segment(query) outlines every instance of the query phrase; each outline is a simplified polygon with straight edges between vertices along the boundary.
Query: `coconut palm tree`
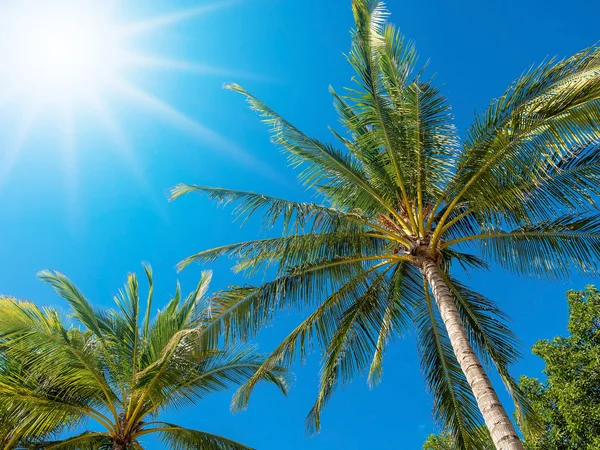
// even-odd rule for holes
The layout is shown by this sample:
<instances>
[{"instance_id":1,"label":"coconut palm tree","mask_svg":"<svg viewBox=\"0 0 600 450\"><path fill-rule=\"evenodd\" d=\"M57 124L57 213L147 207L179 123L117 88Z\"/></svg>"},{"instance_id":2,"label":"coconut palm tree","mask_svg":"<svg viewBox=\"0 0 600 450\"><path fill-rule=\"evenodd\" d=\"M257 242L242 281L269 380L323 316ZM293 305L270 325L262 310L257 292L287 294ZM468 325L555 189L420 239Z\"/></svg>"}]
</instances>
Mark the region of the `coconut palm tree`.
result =
<instances>
[{"instance_id":1,"label":"coconut palm tree","mask_svg":"<svg viewBox=\"0 0 600 450\"><path fill-rule=\"evenodd\" d=\"M78 323L69 326L63 323L58 312L50 308L40 308L30 302L7 298L0 299L0 340L4 367L10 363L14 369L0 371L0 409L10 417L22 417L13 426L2 449L27 448L65 450L76 449L142 449L143 436L157 434L166 447L173 449L241 450L250 448L223 437L161 421L159 416L165 409L193 404L211 393L224 390L248 380L266 362L247 347L233 346L220 350L205 337L204 331L211 321L211 312L204 297L211 277L209 272L204 272L196 289L183 299L179 287L170 302L152 318L151 313L153 290L151 267L144 266L149 285L145 313L141 310L137 276L130 274L124 287L115 297L116 309L95 309L68 278L57 272L44 271L39 274L70 306L72 319ZM103 431L89 431L66 439L51 441L42 438L52 431L73 429L91 420ZM285 393L286 387L286 371L279 366L258 375L261 379L274 383Z\"/></svg>"},{"instance_id":2,"label":"coconut palm tree","mask_svg":"<svg viewBox=\"0 0 600 450\"><path fill-rule=\"evenodd\" d=\"M522 425L528 408L507 369L518 356L514 337L508 330L497 306L456 279L456 267L469 271L485 268L490 262L527 277L566 277L573 270L589 275L600 272L600 218L594 201L600 189L600 48L592 47L562 61L549 61L524 73L476 119L462 140L457 134L448 102L418 66L416 49L387 20L387 12L379 0L353 0L356 27L348 59L356 73L355 84L341 95L331 91L344 130L332 130L337 146L308 136L237 84L228 88L242 94L273 130L274 141L282 147L292 166L301 169L300 182L318 196L314 203L302 203L254 193L184 184L173 189L173 198L196 190L222 203L236 202L239 216L261 215L266 228L283 225L283 236L230 245L198 253L181 262L181 269L193 261L209 262L225 254L237 259L236 270L252 274L262 268L275 269L273 280L257 286L236 287L220 294L221 322L216 322L212 333L224 332L227 339L248 338L285 307L312 308L313 313L280 344L253 378L237 392L236 405L243 408L261 371L305 357L310 347L319 346L323 354L320 391L307 420L310 427L319 428L321 411L337 386L348 382L355 373L366 371L372 385L381 378L383 353L390 340L414 324L425 378L433 397L435 414L452 435L458 448L475 449L481 415L497 449L523 449L520 439L484 368L495 366L515 400Z\"/></svg>"}]
</instances>

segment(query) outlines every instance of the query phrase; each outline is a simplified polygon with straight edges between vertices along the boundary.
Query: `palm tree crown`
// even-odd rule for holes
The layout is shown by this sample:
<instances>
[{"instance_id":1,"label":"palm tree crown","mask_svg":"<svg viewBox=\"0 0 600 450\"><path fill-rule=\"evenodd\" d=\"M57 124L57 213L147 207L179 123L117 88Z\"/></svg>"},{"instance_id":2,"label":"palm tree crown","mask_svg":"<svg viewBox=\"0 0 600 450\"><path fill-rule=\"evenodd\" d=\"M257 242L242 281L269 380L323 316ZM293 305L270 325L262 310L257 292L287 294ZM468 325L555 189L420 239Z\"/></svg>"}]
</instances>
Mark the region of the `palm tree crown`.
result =
<instances>
[{"instance_id":1,"label":"palm tree crown","mask_svg":"<svg viewBox=\"0 0 600 450\"><path fill-rule=\"evenodd\" d=\"M93 308L71 281L60 273L44 271L39 274L71 306L71 316L82 328L66 327L55 310L48 308L41 309L32 303L8 298L0 299L0 339L4 361L0 375L0 409L10 417L18 417L5 432L3 448L70 449L142 449L142 437L155 432L169 449L188 449L241 450L249 447L219 436L159 421L157 416L166 409L192 404L210 394L247 381L264 362L252 349L235 346L220 350L203 335L211 327L211 313L204 298L210 279L210 272L204 272L196 289L185 298L181 297L179 286L172 300L151 319L153 285L151 269L144 265L149 284L146 311L142 313L137 277L129 274L125 287L115 296L116 310L101 310ZM90 419L102 427L102 432L87 432L71 438L52 442L47 439L50 433L75 427ZM275 383L284 393L286 389L286 372L280 366L260 373L259 378Z\"/></svg>"},{"instance_id":2,"label":"palm tree crown","mask_svg":"<svg viewBox=\"0 0 600 450\"><path fill-rule=\"evenodd\" d=\"M448 102L418 68L416 49L387 20L387 12L379 0L353 0L356 27L348 59L356 73L355 84L342 95L331 90L344 132L333 131L337 146L307 136L265 104L236 84L228 88L246 96L251 107L272 127L274 140L288 154L291 165L301 169L300 181L317 194L323 203L301 203L253 193L193 185L180 185L173 189L173 198L196 190L222 203L237 202L236 212L243 218L260 213L267 228L283 223L283 236L230 245L198 253L181 262L181 269L193 261L209 262L225 254L237 259L236 270L252 274L261 268L275 267L276 278L257 287L235 287L219 295L222 310L220 330L230 339L250 337L284 307L314 307L312 314L284 340L253 378L237 393L237 405L242 408L261 373L305 355L312 346L319 346L324 356L319 394L307 424L318 429L321 410L337 385L347 383L356 372L367 371L371 385L381 378L383 353L388 343L411 324L415 326L424 374L434 399L435 414L452 434L459 448L474 448L479 439L480 408L497 448L523 448L480 363L493 363L515 400L519 415L528 409L507 368L518 356L515 339L504 323L504 316L492 302L455 279L451 269L458 265L468 270L485 268L490 261L524 276L565 277L573 270L596 275L600 268L600 220L594 200L600 188L600 102L600 48L590 48L562 61L550 61L523 74L475 120L462 141L457 134Z\"/></svg>"}]
</instances>

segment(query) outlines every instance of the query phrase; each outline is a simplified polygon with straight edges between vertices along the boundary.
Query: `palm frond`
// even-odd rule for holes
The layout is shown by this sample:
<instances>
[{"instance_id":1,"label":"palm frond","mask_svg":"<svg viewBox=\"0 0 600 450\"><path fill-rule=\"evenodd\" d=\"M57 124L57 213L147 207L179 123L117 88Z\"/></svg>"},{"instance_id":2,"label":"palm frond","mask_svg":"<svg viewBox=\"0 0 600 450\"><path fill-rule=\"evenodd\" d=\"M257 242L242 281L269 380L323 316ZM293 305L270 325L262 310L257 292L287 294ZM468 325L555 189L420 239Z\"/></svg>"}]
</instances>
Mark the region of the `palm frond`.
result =
<instances>
[{"instance_id":1,"label":"palm frond","mask_svg":"<svg viewBox=\"0 0 600 450\"><path fill-rule=\"evenodd\" d=\"M246 97L251 107L264 117L264 121L273 128L274 141L283 147L289 156L290 165L303 168L299 179L308 187L325 184L339 186L346 186L347 190L351 192L357 209L364 211L379 212L386 211L394 215L397 214L391 199L383 196L369 183L358 161L349 154L336 149L330 145L307 136L270 108L238 85L228 85L229 89L242 94Z\"/></svg>"},{"instance_id":2,"label":"palm frond","mask_svg":"<svg viewBox=\"0 0 600 450\"><path fill-rule=\"evenodd\" d=\"M98 336L101 336L104 329L104 325L91 304L70 280L64 275L59 272L54 272L45 270L38 273L38 278L42 281L50 285L59 296L68 302L73 310L73 317L79 321Z\"/></svg>"},{"instance_id":3,"label":"palm frond","mask_svg":"<svg viewBox=\"0 0 600 450\"><path fill-rule=\"evenodd\" d=\"M598 262L600 255L600 215L586 216L567 214L552 221L545 221L521 227L512 231L492 230L473 236L468 236L444 243L445 246L471 241L479 245L484 257L494 260L511 271L527 276L548 277L568 277L570 272L576 271L585 275L600 273Z\"/></svg>"},{"instance_id":4,"label":"palm frond","mask_svg":"<svg viewBox=\"0 0 600 450\"><path fill-rule=\"evenodd\" d=\"M154 422L155 427L148 430L148 432L157 433L164 444L171 450L187 450L192 449L215 450L252 450L251 448L229 439L202 431L194 430L163 422Z\"/></svg>"},{"instance_id":5,"label":"palm frond","mask_svg":"<svg viewBox=\"0 0 600 450\"><path fill-rule=\"evenodd\" d=\"M213 297L211 306L214 320L205 326L202 337L216 343L221 336L228 342L247 339L255 335L262 326L270 322L279 311L295 307L301 309L311 306L329 293L339 289L345 282L373 264L381 262L406 260L402 255L381 255L334 258L294 267L285 274L260 286L235 286L218 293ZM306 300L312 298L312 303Z\"/></svg>"},{"instance_id":6,"label":"palm frond","mask_svg":"<svg viewBox=\"0 0 600 450\"><path fill-rule=\"evenodd\" d=\"M327 344L335 333L343 315L351 306L356 298L360 298L365 293L365 288L377 275L378 271L390 264L388 263L381 263L361 272L352 278L323 301L316 310L312 313L282 341L250 379L237 390L232 403L234 410L246 409L251 393L263 375L278 365L290 366L297 357L304 363L310 351L318 345L322 351L326 351ZM397 309L402 309L402 305L398 305ZM397 312L394 316L400 316Z\"/></svg>"},{"instance_id":7,"label":"palm frond","mask_svg":"<svg viewBox=\"0 0 600 450\"><path fill-rule=\"evenodd\" d=\"M378 273L374 280L366 286L363 292L342 315L333 335L329 338L321 370L319 388L317 399L306 420L307 429L319 431L321 411L332 395L338 384L344 385L351 381L356 373L360 373L368 368L377 347L377 338L385 317L385 312L389 302L388 284L386 278L392 266L390 266Z\"/></svg>"},{"instance_id":8,"label":"palm frond","mask_svg":"<svg viewBox=\"0 0 600 450\"><path fill-rule=\"evenodd\" d=\"M377 342L369 368L368 381L370 387L374 387L381 382L383 371L383 360L385 351L391 340L401 334L410 321L410 316L421 297L420 277L415 268L407 263L398 263L390 277L390 287L388 293L387 304L384 311L378 333Z\"/></svg>"},{"instance_id":9,"label":"palm frond","mask_svg":"<svg viewBox=\"0 0 600 450\"><path fill-rule=\"evenodd\" d=\"M548 163L568 157L570 149L600 139L600 131L596 125L600 117L600 47L592 47L558 63L552 60L528 72L521 77L476 120L464 144L464 150L458 165L456 175L447 188L445 198L451 201L445 215L462 199L473 204L500 195L510 177L534 179Z\"/></svg>"}]
</instances>

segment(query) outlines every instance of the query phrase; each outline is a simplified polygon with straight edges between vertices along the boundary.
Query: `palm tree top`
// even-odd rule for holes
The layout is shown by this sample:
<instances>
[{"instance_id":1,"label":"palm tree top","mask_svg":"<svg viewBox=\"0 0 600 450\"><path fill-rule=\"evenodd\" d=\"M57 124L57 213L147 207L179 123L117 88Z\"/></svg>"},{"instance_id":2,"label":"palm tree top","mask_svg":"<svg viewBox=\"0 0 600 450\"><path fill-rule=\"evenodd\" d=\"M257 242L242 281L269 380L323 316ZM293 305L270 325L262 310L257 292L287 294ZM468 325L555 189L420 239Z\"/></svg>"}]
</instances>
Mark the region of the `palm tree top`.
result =
<instances>
[{"instance_id":1,"label":"palm tree top","mask_svg":"<svg viewBox=\"0 0 600 450\"><path fill-rule=\"evenodd\" d=\"M40 308L33 303L9 298L0 298L0 337L5 365L0 372L0 410L20 418L7 432L7 448L13 448L17 443L32 442L35 448L65 450L73 448L141 449L143 436L156 433L168 448L178 449L195 448L238 450L250 448L229 439L161 421L160 414L167 409L190 405L215 392L222 391L247 381L265 361L250 347L234 346L218 349L218 343L207 338L212 318L206 293L211 277L210 272L203 272L197 288L184 298L178 285L173 298L152 318L153 288L152 272L149 266L143 266L149 287L147 297L142 300L136 275L130 274L125 285L114 298L116 309L96 309L67 277L58 272L42 271L39 278L50 285L70 306L73 326L65 325L56 311L50 308ZM52 442L47 437L60 429L69 429L91 420L102 428L103 432L87 432L69 439ZM285 393L287 388L287 372L282 367L276 367L260 378L275 384Z\"/></svg>"},{"instance_id":2,"label":"palm tree top","mask_svg":"<svg viewBox=\"0 0 600 450\"><path fill-rule=\"evenodd\" d=\"M600 69L600 48L592 47L561 61L551 60L526 72L477 117L462 141L458 136L449 103L418 66L417 50L389 23L382 1L353 1L356 26L348 59L356 72L356 85L341 95L331 90L345 133L333 131L337 146L309 137L241 86L232 84L227 87L246 96L249 103L271 127L275 142L286 151L291 165L301 169L300 181L323 199L325 206L313 203L295 203L254 193L182 184L172 190L172 199L196 189L222 202L242 202L237 211L243 217L260 212L268 228L283 217L286 230L312 227L314 231L367 226L387 241L397 243L397 257L415 259L420 253L441 256L446 249L477 244L484 258L525 276L562 277L575 270L588 275L599 273L597 236L600 224L594 197L599 192L594 181L598 175L598 147L600 115L598 107L598 76ZM181 262L180 269L194 260L194 256ZM586 255L575 249L590 245ZM503 250L508 244L514 249L510 252ZM574 249L573 240L581 244Z\"/></svg>"},{"instance_id":3,"label":"palm tree top","mask_svg":"<svg viewBox=\"0 0 600 450\"><path fill-rule=\"evenodd\" d=\"M236 259L234 269L250 276L262 268L275 268L275 278L258 286L233 287L218 296L222 311L216 332L224 332L227 339L247 338L271 321L279 310L293 307L308 308L314 312L273 352L263 368L305 357L309 347L318 346L324 355L319 396L308 419L309 427L319 427L320 412L337 385L347 383L356 372L368 372L371 384L381 378L383 353L390 340L413 324L417 331L423 370L433 396L437 416L456 438L460 448L469 448L469 430L479 429L480 416L446 328L458 316L441 316L440 299L450 300L465 329L462 342L497 368L521 411L528 410L507 368L518 356L515 337L509 332L501 312L490 300L466 287L450 274L458 263L467 270L478 270L493 262L519 275L559 278L576 271L587 275L600 274L600 217L595 201L600 191L600 47L591 47L563 60L552 60L526 71L476 119L460 140L448 102L419 66L416 48L390 23L383 3L376 0L353 0L355 24L348 60L355 71L354 85L340 94L330 89L343 130L332 129L335 145L308 136L270 107L238 85L232 83L228 88L245 96L251 108L258 112L294 168L300 169L299 181L322 202L296 202L257 193L196 185L180 185L172 189L172 199L191 192L201 192L223 204L236 203L235 213L244 220L259 214L266 229L282 223L283 236L222 246L192 255L179 264L180 270L195 261L210 262L224 255ZM238 406L243 407L253 386L252 380L238 392ZM444 296L431 286L433 280L444 286Z\"/></svg>"}]
</instances>

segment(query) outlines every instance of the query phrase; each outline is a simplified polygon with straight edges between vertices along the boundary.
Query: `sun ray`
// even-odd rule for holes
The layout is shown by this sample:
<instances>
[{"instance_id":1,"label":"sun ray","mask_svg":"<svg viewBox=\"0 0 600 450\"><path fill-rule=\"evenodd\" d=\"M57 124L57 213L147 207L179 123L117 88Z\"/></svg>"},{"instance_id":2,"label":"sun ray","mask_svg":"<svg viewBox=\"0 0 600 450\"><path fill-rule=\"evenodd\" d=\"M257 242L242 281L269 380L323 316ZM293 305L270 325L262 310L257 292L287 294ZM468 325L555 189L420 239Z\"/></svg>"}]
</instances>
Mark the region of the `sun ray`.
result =
<instances>
[{"instance_id":1,"label":"sun ray","mask_svg":"<svg viewBox=\"0 0 600 450\"><path fill-rule=\"evenodd\" d=\"M117 145L118 150L114 152L117 156L123 160L128 170L130 170L136 182L141 189L143 193L150 202L156 213L163 221L168 221L168 215L164 201L159 201L153 193L149 183L141 169L140 164L130 143L119 124L115 119L110 108L103 99L99 97L94 97L91 101L92 106Z\"/></svg>"},{"instance_id":2,"label":"sun ray","mask_svg":"<svg viewBox=\"0 0 600 450\"><path fill-rule=\"evenodd\" d=\"M65 168L65 176L66 188L71 202L71 196L76 192L77 188L76 167L76 133L72 104L68 101L64 101L60 106L60 128L63 153L63 164Z\"/></svg>"},{"instance_id":3,"label":"sun ray","mask_svg":"<svg viewBox=\"0 0 600 450\"><path fill-rule=\"evenodd\" d=\"M141 66L151 68L167 69L181 71L228 76L242 76L244 75L237 72L222 68L207 64L194 63L187 61L164 58L152 55L146 55L139 53L128 53L125 58L127 66Z\"/></svg>"},{"instance_id":4,"label":"sun ray","mask_svg":"<svg viewBox=\"0 0 600 450\"><path fill-rule=\"evenodd\" d=\"M167 211L154 195L135 157L135 151L113 113L114 107L109 101L114 93L143 106L157 118L199 139L212 149L221 152L241 165L248 166L281 185L289 185L287 181L267 164L253 157L240 146L183 113L174 106L129 82L129 76L142 73L137 69L176 72L268 81L259 76L202 63L176 59L154 54L152 49L145 49L145 54L139 51L137 37L152 38L152 33L240 3L246 0L215 0L194 8L176 11L151 18L124 23L119 17L121 2L117 0L14 0L0 3L0 76L0 106L18 104L21 110L26 112L16 130L13 144L6 147L0 155L0 185L8 175L39 115L55 118L63 140L49 145L62 145L65 187L72 213L75 209L79 176L77 172L78 155L75 120L78 116L78 108L91 106L101 126L105 127L116 146L116 154L131 171L133 178L163 217Z\"/></svg>"},{"instance_id":5,"label":"sun ray","mask_svg":"<svg viewBox=\"0 0 600 450\"><path fill-rule=\"evenodd\" d=\"M122 27L118 35L122 38L140 34L150 31L165 27L206 14L232 6L241 2L242 0L222 0L197 7L163 15L143 21L133 23Z\"/></svg>"},{"instance_id":6,"label":"sun ray","mask_svg":"<svg viewBox=\"0 0 600 450\"><path fill-rule=\"evenodd\" d=\"M34 124L40 112L40 104L34 103L29 105L23 117L20 121L16 133L13 135L12 142L3 148L2 155L0 159L0 189L2 188L11 170L16 162Z\"/></svg>"},{"instance_id":7,"label":"sun ray","mask_svg":"<svg viewBox=\"0 0 600 450\"><path fill-rule=\"evenodd\" d=\"M281 184L287 184L284 178L270 166L252 156L237 144L227 139L208 127L199 123L176 109L167 103L140 89L124 81L120 80L115 82L114 87L119 90L122 94L137 102L177 127L204 142L210 144L211 148L219 149L235 160L240 165L251 167L265 176Z\"/></svg>"},{"instance_id":8,"label":"sun ray","mask_svg":"<svg viewBox=\"0 0 600 450\"><path fill-rule=\"evenodd\" d=\"M124 65L129 66L137 66L146 68L161 69L209 75L212 75L238 79L242 78L244 79L265 82L271 82L273 81L264 76L246 72L228 69L208 64L204 64L187 61L161 57L154 55L148 55L140 53L127 53L123 55Z\"/></svg>"},{"instance_id":9,"label":"sun ray","mask_svg":"<svg viewBox=\"0 0 600 450\"><path fill-rule=\"evenodd\" d=\"M0 105L2 105L8 103L18 96L20 94L21 90L16 85L12 85L0 93Z\"/></svg>"}]
</instances>

